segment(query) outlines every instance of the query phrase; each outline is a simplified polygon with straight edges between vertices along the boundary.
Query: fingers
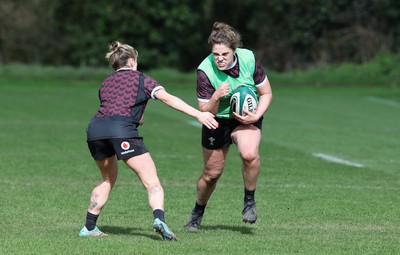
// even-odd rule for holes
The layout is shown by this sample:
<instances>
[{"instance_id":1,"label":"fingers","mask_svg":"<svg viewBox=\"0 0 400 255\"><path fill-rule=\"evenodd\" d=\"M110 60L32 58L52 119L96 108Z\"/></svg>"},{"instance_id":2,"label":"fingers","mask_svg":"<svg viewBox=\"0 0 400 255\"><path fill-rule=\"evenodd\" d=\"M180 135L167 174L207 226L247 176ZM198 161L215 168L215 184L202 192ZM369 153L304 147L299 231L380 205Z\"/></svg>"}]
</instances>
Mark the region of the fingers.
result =
<instances>
[{"instance_id":1,"label":"fingers","mask_svg":"<svg viewBox=\"0 0 400 255\"><path fill-rule=\"evenodd\" d=\"M202 123L204 125L209 129L215 129L219 127L219 123L214 119L214 115L208 112L201 112L197 117L198 121Z\"/></svg>"},{"instance_id":2,"label":"fingers","mask_svg":"<svg viewBox=\"0 0 400 255\"><path fill-rule=\"evenodd\" d=\"M207 119L204 124L209 129L214 129L218 128L219 124L218 123L215 119Z\"/></svg>"},{"instance_id":3,"label":"fingers","mask_svg":"<svg viewBox=\"0 0 400 255\"><path fill-rule=\"evenodd\" d=\"M210 116L206 118L206 120L202 123L209 129L214 129L218 128L219 124L214 118L214 117L211 113Z\"/></svg>"},{"instance_id":4,"label":"fingers","mask_svg":"<svg viewBox=\"0 0 400 255\"><path fill-rule=\"evenodd\" d=\"M218 90L220 93L220 98L221 98L229 94L229 88L230 88L229 84L223 83L218 89Z\"/></svg>"},{"instance_id":5,"label":"fingers","mask_svg":"<svg viewBox=\"0 0 400 255\"><path fill-rule=\"evenodd\" d=\"M241 123L245 125L251 124L256 122L259 119L257 119L255 114L251 112L244 110L243 113L245 114L241 115L237 114L238 113L233 112L233 114L236 120L237 120Z\"/></svg>"}]
</instances>

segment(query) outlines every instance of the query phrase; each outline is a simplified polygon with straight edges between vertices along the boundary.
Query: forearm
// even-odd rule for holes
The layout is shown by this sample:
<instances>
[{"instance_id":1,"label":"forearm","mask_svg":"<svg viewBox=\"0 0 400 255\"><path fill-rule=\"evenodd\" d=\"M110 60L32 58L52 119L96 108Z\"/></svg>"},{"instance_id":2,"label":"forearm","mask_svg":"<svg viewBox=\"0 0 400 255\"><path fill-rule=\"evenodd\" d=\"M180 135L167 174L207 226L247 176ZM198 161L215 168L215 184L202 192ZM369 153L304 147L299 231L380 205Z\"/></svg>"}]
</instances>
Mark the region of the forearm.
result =
<instances>
[{"instance_id":1,"label":"forearm","mask_svg":"<svg viewBox=\"0 0 400 255\"><path fill-rule=\"evenodd\" d=\"M261 95L259 99L259 103L257 107L256 116L257 114L258 119L261 118L268 109L272 101L272 93L268 93L268 94Z\"/></svg>"},{"instance_id":2,"label":"forearm","mask_svg":"<svg viewBox=\"0 0 400 255\"><path fill-rule=\"evenodd\" d=\"M193 107L189 105L179 98L175 96L171 95L171 96L167 98L162 100L164 103L172 108L173 108L186 114L195 118L196 118L199 113L199 111Z\"/></svg>"},{"instance_id":3,"label":"forearm","mask_svg":"<svg viewBox=\"0 0 400 255\"><path fill-rule=\"evenodd\" d=\"M220 102L214 94L207 103L199 103L199 107L200 111L205 112L209 112L215 115L216 115L218 111L219 103Z\"/></svg>"}]
</instances>

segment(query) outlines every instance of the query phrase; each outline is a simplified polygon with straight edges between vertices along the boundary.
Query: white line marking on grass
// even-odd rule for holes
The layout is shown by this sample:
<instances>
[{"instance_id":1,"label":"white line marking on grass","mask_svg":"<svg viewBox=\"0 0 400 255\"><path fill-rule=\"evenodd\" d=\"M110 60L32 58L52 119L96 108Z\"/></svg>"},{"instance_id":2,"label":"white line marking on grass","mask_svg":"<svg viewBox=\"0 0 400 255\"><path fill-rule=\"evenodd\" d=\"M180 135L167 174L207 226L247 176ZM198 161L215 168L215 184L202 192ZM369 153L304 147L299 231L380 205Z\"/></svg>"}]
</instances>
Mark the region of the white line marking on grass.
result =
<instances>
[{"instance_id":1,"label":"white line marking on grass","mask_svg":"<svg viewBox=\"0 0 400 255\"><path fill-rule=\"evenodd\" d=\"M191 120L192 121L187 121L187 123L193 126L200 127L202 127L202 124L197 121Z\"/></svg>"},{"instance_id":2,"label":"white line marking on grass","mask_svg":"<svg viewBox=\"0 0 400 255\"><path fill-rule=\"evenodd\" d=\"M322 153L313 153L312 155L316 157L321 158L328 161L332 162L346 165L350 166L359 167L363 167L365 166L359 163L353 162L346 160L330 155Z\"/></svg>"},{"instance_id":3,"label":"white line marking on grass","mask_svg":"<svg viewBox=\"0 0 400 255\"><path fill-rule=\"evenodd\" d=\"M369 96L371 97L367 97L367 100L373 102L387 105L396 107L400 107L400 103L392 100L383 99L381 98L375 97Z\"/></svg>"}]
</instances>

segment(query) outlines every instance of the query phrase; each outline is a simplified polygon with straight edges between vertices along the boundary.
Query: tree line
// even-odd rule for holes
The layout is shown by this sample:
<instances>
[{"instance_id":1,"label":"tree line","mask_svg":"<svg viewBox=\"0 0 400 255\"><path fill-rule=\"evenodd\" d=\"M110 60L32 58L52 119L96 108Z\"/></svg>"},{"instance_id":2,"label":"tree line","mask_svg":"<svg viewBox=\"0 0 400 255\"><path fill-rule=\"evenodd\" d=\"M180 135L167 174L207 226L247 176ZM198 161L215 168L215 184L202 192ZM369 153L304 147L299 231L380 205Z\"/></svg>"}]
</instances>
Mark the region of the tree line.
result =
<instances>
[{"instance_id":1,"label":"tree line","mask_svg":"<svg viewBox=\"0 0 400 255\"><path fill-rule=\"evenodd\" d=\"M295 69L305 69L323 64L335 64L344 62L365 63L381 52L398 54L400 42L400 0L250 0L165 0L161 1L139 0L92 1L66 0L1 0L0 5L0 64L19 63L61 66L65 65L101 67L107 64L104 58L109 43L115 39L133 46L139 51L139 64L142 69L169 67L186 71L195 69L198 64L210 51L207 41L212 25L216 21L226 22L238 30L242 35L244 47L252 49L264 65L273 70L284 71Z\"/></svg>"}]
</instances>

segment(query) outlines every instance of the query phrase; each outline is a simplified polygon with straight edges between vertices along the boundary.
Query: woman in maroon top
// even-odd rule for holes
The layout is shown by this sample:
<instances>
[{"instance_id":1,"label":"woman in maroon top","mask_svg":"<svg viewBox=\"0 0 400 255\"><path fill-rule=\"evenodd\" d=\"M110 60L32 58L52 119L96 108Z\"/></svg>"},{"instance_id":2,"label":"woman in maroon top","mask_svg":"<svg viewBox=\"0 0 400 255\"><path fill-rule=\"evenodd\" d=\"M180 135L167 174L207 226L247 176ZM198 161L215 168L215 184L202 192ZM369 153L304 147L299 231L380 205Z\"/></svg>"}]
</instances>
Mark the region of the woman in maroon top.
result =
<instances>
[{"instance_id":1,"label":"woman in maroon top","mask_svg":"<svg viewBox=\"0 0 400 255\"><path fill-rule=\"evenodd\" d=\"M204 125L211 129L218 128L218 123L214 120L214 115L208 112L202 112L192 107L177 97L168 93L156 80L136 70L138 53L132 46L113 41L106 56L115 72L104 80L99 90L99 96L100 106L96 114L92 119L87 129L87 141L89 149L102 175L102 179L92 191L85 224L78 236L85 237L102 236L106 235L96 227L98 217L107 200L116 180L118 172L117 160L123 160L127 166L135 172L148 192L148 203L153 211L154 221L153 227L155 232L159 233L164 240L173 241L177 238L164 222L164 193L158 177L156 167L138 131L138 126L143 124L142 118L148 99L157 99L175 109L195 118Z\"/></svg>"}]
</instances>

